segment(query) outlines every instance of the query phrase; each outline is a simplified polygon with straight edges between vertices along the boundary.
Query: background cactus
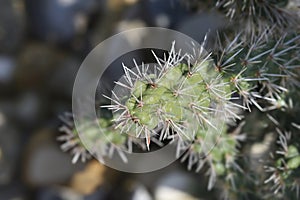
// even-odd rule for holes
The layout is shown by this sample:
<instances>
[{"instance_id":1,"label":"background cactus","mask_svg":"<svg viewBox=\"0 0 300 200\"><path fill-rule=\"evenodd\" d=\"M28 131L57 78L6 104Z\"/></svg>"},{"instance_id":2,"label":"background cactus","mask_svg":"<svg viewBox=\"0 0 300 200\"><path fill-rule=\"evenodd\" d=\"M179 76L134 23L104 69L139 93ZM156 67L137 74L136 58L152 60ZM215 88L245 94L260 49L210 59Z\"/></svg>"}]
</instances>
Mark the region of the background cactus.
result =
<instances>
[{"instance_id":1,"label":"background cactus","mask_svg":"<svg viewBox=\"0 0 300 200\"><path fill-rule=\"evenodd\" d=\"M174 155L187 164L187 168L199 172L206 171L209 177L207 188L220 190L223 198L228 199L298 199L300 179L299 174L300 158L299 135L300 131L299 86L300 51L299 20L295 8L289 10L294 4L286 0L280 1L252 0L219 0L211 7L221 11L229 18L228 27L209 35L216 42L213 47L205 46L210 52L191 55L182 55L175 51L176 42L164 60L153 54L158 63L151 69L144 64L138 65L135 61L133 66L123 66L124 76L117 82L111 96L104 96L112 102L101 107L113 111L111 119L98 119L107 132L113 139L113 145L101 142L106 140L93 133L93 128L89 126L91 140L100 142L104 150L99 152L99 156L110 156L114 147L126 163L126 159L118 148L126 149L131 152L134 144L149 152L153 143L163 147L170 140L177 142L178 151L184 154ZM75 154L74 163L81 154L83 161L88 155L72 127L64 125L61 129L68 134L59 138L66 142L61 147L66 150L72 148ZM120 89L126 91L119 96Z\"/></svg>"}]
</instances>

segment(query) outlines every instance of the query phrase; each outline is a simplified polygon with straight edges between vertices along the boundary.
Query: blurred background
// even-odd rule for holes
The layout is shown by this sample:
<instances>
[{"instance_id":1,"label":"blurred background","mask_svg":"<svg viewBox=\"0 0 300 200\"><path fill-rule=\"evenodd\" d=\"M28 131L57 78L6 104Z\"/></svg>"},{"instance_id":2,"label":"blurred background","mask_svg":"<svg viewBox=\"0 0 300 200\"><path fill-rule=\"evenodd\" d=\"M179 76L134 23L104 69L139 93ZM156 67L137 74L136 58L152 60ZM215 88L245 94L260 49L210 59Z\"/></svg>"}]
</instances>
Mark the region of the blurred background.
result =
<instances>
[{"instance_id":1,"label":"blurred background","mask_svg":"<svg viewBox=\"0 0 300 200\"><path fill-rule=\"evenodd\" d=\"M222 27L224 23L223 18L213 11L206 8L206 1L200 2L173 0L0 0L0 200L20 200L27 199L50 200L70 199L103 200L125 199L132 200L165 200L214 199L214 191L207 192L204 175L186 171L186 165L176 162L164 169L146 174L132 174L120 172L110 169L93 160L83 163L71 164L72 157L69 153L61 151L60 144L56 138L61 134L58 129L62 122L57 117L65 112L71 112L73 83L78 69L85 56L99 43L112 35L125 30L140 27L152 26L169 28L183 32L200 42L208 30L212 31ZM121 73L112 68L111 73L105 74L109 80Z\"/></svg>"}]
</instances>

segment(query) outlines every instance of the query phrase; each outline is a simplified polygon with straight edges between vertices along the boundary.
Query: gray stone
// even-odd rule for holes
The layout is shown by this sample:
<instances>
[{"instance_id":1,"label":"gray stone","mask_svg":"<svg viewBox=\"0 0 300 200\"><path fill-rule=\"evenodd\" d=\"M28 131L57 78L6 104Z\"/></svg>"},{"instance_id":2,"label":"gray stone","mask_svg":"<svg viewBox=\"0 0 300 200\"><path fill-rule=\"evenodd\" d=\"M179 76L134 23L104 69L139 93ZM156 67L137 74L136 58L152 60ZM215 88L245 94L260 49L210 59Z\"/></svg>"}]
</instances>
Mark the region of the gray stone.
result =
<instances>
[{"instance_id":1,"label":"gray stone","mask_svg":"<svg viewBox=\"0 0 300 200\"><path fill-rule=\"evenodd\" d=\"M8 120L4 114L0 111L0 185L3 185L11 183L17 170L17 166L16 165L18 162L20 158L21 146L21 136L17 129L16 129L11 125L8 122Z\"/></svg>"},{"instance_id":2,"label":"gray stone","mask_svg":"<svg viewBox=\"0 0 300 200\"><path fill-rule=\"evenodd\" d=\"M25 23L25 18L24 5L22 0L1 0L0 3L0 52L10 53L16 51L19 46L21 43L24 37Z\"/></svg>"},{"instance_id":3,"label":"gray stone","mask_svg":"<svg viewBox=\"0 0 300 200\"><path fill-rule=\"evenodd\" d=\"M28 146L28 150L26 154L26 160L24 164L25 168L24 175L26 180L29 184L39 186L43 185L56 184L62 184L67 182L72 176L76 172L83 169L84 164L79 162L79 163L73 165L71 162L71 156L67 153L62 152L55 140L55 138L52 130L45 129L37 132L31 139Z\"/></svg>"}]
</instances>

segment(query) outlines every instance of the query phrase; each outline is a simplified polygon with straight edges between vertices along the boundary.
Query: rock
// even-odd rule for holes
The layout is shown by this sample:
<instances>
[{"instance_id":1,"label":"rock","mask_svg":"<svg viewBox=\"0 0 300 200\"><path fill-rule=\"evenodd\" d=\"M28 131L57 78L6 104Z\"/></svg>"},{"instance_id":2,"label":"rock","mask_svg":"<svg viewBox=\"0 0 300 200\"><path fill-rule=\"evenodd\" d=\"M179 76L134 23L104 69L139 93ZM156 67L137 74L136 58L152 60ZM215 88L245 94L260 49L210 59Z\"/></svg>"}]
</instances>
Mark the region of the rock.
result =
<instances>
[{"instance_id":1,"label":"rock","mask_svg":"<svg viewBox=\"0 0 300 200\"><path fill-rule=\"evenodd\" d=\"M13 81L13 76L15 72L16 67L16 63L13 57L10 56L0 55L0 84L6 84L11 83L12 79Z\"/></svg>"},{"instance_id":2,"label":"rock","mask_svg":"<svg viewBox=\"0 0 300 200\"><path fill-rule=\"evenodd\" d=\"M52 184L66 184L73 174L83 169L84 164L79 162L75 166L71 162L71 156L67 153L62 152L56 140L57 133L50 129L46 128L39 131L30 139L25 156L24 169L23 173L26 182L33 186L46 186Z\"/></svg>"},{"instance_id":3,"label":"rock","mask_svg":"<svg viewBox=\"0 0 300 200\"><path fill-rule=\"evenodd\" d=\"M58 66L49 79L47 85L45 86L49 87L50 91L52 95L58 95L56 96L71 98L72 96L73 87L77 72L81 64L79 60L77 58L73 57L66 57L62 62L58 64Z\"/></svg>"},{"instance_id":4,"label":"rock","mask_svg":"<svg viewBox=\"0 0 300 200\"><path fill-rule=\"evenodd\" d=\"M211 33L215 35L215 31L216 31L222 28L226 25L226 22L223 16L217 13L213 12L211 13L202 13L196 14L188 18L184 19L181 20L176 26L176 30L187 35L195 40L200 44L202 43L205 35Z\"/></svg>"},{"instance_id":5,"label":"rock","mask_svg":"<svg viewBox=\"0 0 300 200\"><path fill-rule=\"evenodd\" d=\"M276 138L275 133L268 133L266 134L265 135L263 141L256 142L253 144L252 145L249 150L250 155L249 158L250 163L249 166L251 170L261 173L264 173L265 171L264 165L266 165L261 161L267 160L270 158L270 154L269 153L272 146L276 141L275 140Z\"/></svg>"},{"instance_id":6,"label":"rock","mask_svg":"<svg viewBox=\"0 0 300 200\"><path fill-rule=\"evenodd\" d=\"M154 199L157 200L183 200L181 199L188 200L199 200L200 198L201 189L201 185L203 184L200 179L198 180L193 177L189 174L187 172L173 171L173 172L165 174L164 176L160 177L160 178L154 191Z\"/></svg>"},{"instance_id":7,"label":"rock","mask_svg":"<svg viewBox=\"0 0 300 200\"><path fill-rule=\"evenodd\" d=\"M204 174L195 173L194 171L187 171L186 168L180 168L185 165L185 163L176 162L164 168L157 171L152 172L143 174L138 174L135 178L137 182L142 183L138 185L143 185L150 191L152 195L154 200L166 200L170 199L175 200L182 200L195 199L199 200L203 198L204 199L213 199L213 192L207 192L207 179Z\"/></svg>"},{"instance_id":8,"label":"rock","mask_svg":"<svg viewBox=\"0 0 300 200\"><path fill-rule=\"evenodd\" d=\"M109 195L109 199L115 199L134 200L153 200L153 198L150 194L144 183L137 180L135 180L134 176L127 174L128 175L122 174L126 176L123 177L119 177L123 179L121 179L117 182L112 185L111 190Z\"/></svg>"},{"instance_id":9,"label":"rock","mask_svg":"<svg viewBox=\"0 0 300 200\"><path fill-rule=\"evenodd\" d=\"M132 193L132 195L131 200L153 200L153 199L147 190L142 184L138 184L134 189Z\"/></svg>"},{"instance_id":10,"label":"rock","mask_svg":"<svg viewBox=\"0 0 300 200\"><path fill-rule=\"evenodd\" d=\"M3 200L24 200L28 199L27 196L25 187L19 183L14 183L12 184L11 184L4 186L0 188L0 199Z\"/></svg>"},{"instance_id":11,"label":"rock","mask_svg":"<svg viewBox=\"0 0 300 200\"><path fill-rule=\"evenodd\" d=\"M0 53L0 96L4 97L9 95L10 94L15 94L13 82L15 73L16 73L16 61L14 57L12 56L2 54L4 55L1 55Z\"/></svg>"},{"instance_id":12,"label":"rock","mask_svg":"<svg viewBox=\"0 0 300 200\"><path fill-rule=\"evenodd\" d=\"M48 108L45 106L48 106L46 98L37 94L37 93L32 91L28 91L23 93L16 93L15 95L11 94L12 96L7 95L6 99L0 99L0 111L6 116L8 121L16 124L15 126L26 129L35 127L41 123L45 120L46 112Z\"/></svg>"},{"instance_id":13,"label":"rock","mask_svg":"<svg viewBox=\"0 0 300 200\"><path fill-rule=\"evenodd\" d=\"M76 35L85 32L87 27L88 16L98 2L94 0L76 1L78 0L41 0L39 1L31 0L26 1L26 5L29 21L30 28L32 33L39 38L44 40L53 42L58 43L67 43L73 40Z\"/></svg>"},{"instance_id":14,"label":"rock","mask_svg":"<svg viewBox=\"0 0 300 200\"><path fill-rule=\"evenodd\" d=\"M158 1L160 0L151 0L149 1L140 1L127 10L123 18L126 21L135 21L139 20L144 22L147 26L152 26L168 28L174 28L177 23L181 21L185 18L190 15L186 7L179 3L172 0Z\"/></svg>"},{"instance_id":15,"label":"rock","mask_svg":"<svg viewBox=\"0 0 300 200\"><path fill-rule=\"evenodd\" d=\"M44 102L41 98L40 96L33 92L26 92L20 96L15 104L15 108L17 111L17 113L15 113L15 119L16 119L21 123L27 126L32 126L38 124L43 118L43 111L45 111Z\"/></svg>"},{"instance_id":16,"label":"rock","mask_svg":"<svg viewBox=\"0 0 300 200\"><path fill-rule=\"evenodd\" d=\"M197 200L199 199L191 195L180 190L177 190L171 187L166 187L164 186L157 189L159 190L156 191L155 198L157 200L183 200L181 199L188 200Z\"/></svg>"},{"instance_id":17,"label":"rock","mask_svg":"<svg viewBox=\"0 0 300 200\"><path fill-rule=\"evenodd\" d=\"M72 177L71 183L71 187L76 191L81 194L88 195L92 193L96 190L96 188L103 184L104 180L103 176L105 172L106 167L101 164L98 161L94 160L90 162L89 162L84 170L77 173Z\"/></svg>"},{"instance_id":18,"label":"rock","mask_svg":"<svg viewBox=\"0 0 300 200\"><path fill-rule=\"evenodd\" d=\"M107 192L106 188L105 188L99 187L101 188L97 188L97 190L92 193L92 194L84 196L84 200L105 200L110 199Z\"/></svg>"},{"instance_id":19,"label":"rock","mask_svg":"<svg viewBox=\"0 0 300 200\"><path fill-rule=\"evenodd\" d=\"M36 89L45 89L44 87L48 82L51 75L55 70L64 58L64 53L60 50L56 48L48 46L42 43L35 42L31 42L23 48L22 48L20 53L17 58L18 62L17 64L17 68L15 76L15 80L16 84L19 89L31 89L29 90Z\"/></svg>"},{"instance_id":20,"label":"rock","mask_svg":"<svg viewBox=\"0 0 300 200\"><path fill-rule=\"evenodd\" d=\"M18 130L14 128L15 127L8 123L8 120L4 114L0 111L0 185L6 185L10 183L14 180L14 176L17 170L19 170L17 167L17 163L19 162L21 149L21 136Z\"/></svg>"},{"instance_id":21,"label":"rock","mask_svg":"<svg viewBox=\"0 0 300 200\"><path fill-rule=\"evenodd\" d=\"M51 186L49 187L43 187L38 190L35 199L42 200L83 200L84 197L82 195L78 194L69 188L60 186L61 187L55 186Z\"/></svg>"},{"instance_id":22,"label":"rock","mask_svg":"<svg viewBox=\"0 0 300 200\"><path fill-rule=\"evenodd\" d=\"M0 52L10 53L16 51L23 40L25 27L25 18L23 1L21 0L2 0L0 3Z\"/></svg>"}]
</instances>

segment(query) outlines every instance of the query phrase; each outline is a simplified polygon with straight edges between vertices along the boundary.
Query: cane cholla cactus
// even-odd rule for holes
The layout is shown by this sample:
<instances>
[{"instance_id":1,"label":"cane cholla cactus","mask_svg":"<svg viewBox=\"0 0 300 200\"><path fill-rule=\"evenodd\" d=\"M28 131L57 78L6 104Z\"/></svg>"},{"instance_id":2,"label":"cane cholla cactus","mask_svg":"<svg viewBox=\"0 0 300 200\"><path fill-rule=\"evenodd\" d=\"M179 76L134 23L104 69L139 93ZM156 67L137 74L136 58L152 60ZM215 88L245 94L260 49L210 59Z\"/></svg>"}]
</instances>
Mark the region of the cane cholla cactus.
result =
<instances>
[{"instance_id":1,"label":"cane cholla cactus","mask_svg":"<svg viewBox=\"0 0 300 200\"><path fill-rule=\"evenodd\" d=\"M225 11L227 17L228 17L233 21L244 24L242 28L246 29L247 34L254 35L260 34L264 29L272 27L275 25L277 31L282 31L289 27L296 26L299 22L298 18L296 13L290 10L285 9L288 3L288 0L217 0L216 7L220 9Z\"/></svg>"},{"instance_id":2,"label":"cane cholla cactus","mask_svg":"<svg viewBox=\"0 0 300 200\"><path fill-rule=\"evenodd\" d=\"M267 30L261 35L252 40L247 41L238 34L232 39L225 38L217 40L217 47L213 55L215 59L216 66L216 70L223 74L223 78L231 81L231 89L237 92L243 98L243 105L252 110L256 108L263 112L265 116L264 120L268 126L268 130L276 130L282 148L287 152L289 147L293 149L299 149L299 142L297 134L299 133L299 117L299 106L298 102L299 96L299 75L300 59L299 55L300 43L300 38L297 31L284 34L278 36L274 30ZM233 187L232 183L224 185L232 188L226 192L228 199L253 198L272 198L285 199L294 199L299 198L298 192L299 188L298 163L299 157L288 158L283 155L278 155L278 146L276 146L273 158L268 161L262 161L266 166L266 172L271 173L270 177L266 177L265 181L261 179L264 175L259 176L258 172L247 169L246 165L244 160L242 169L252 176L241 179L239 175L244 174L237 170L233 170L225 174L240 174L230 177L236 177L231 179L240 187ZM283 143L283 135L291 135L293 139L288 143ZM256 122L245 120L246 124ZM262 182L263 182L272 189L267 188ZM249 153L243 153L246 158ZM245 35L242 31L240 34ZM252 191L248 189L252 187ZM254 190L256 194L252 194Z\"/></svg>"},{"instance_id":3,"label":"cane cholla cactus","mask_svg":"<svg viewBox=\"0 0 300 200\"><path fill-rule=\"evenodd\" d=\"M119 86L112 93L112 97L107 97L112 101L112 105L102 106L118 112L113 119L122 133L134 134L135 137L144 137L149 148L151 136L158 136L159 140L173 139L177 137L184 141L192 141L199 131L206 131L211 128L218 132L217 124L222 124L227 119L233 118L237 115L232 111L232 107L237 105L229 101L231 97L231 92L229 86L229 82L224 82L221 75L214 71L212 61L208 54L204 54L202 49L196 55L190 55L186 54L182 56L175 52L175 43L173 43L169 56L164 59L160 59L154 54L158 64L151 66L143 64L139 66L136 64L134 69L123 66L125 74L122 80L115 83ZM128 95L124 97L124 92L120 92L121 89L128 90ZM218 122L214 119L221 116L223 119ZM194 120L198 121L195 124Z\"/></svg>"},{"instance_id":4,"label":"cane cholla cactus","mask_svg":"<svg viewBox=\"0 0 300 200\"><path fill-rule=\"evenodd\" d=\"M163 60L154 55L158 63L152 66L143 64L139 67L135 62L135 68L130 68L123 66L125 75L116 83L117 87L112 92L112 97L104 96L112 101L112 105L101 106L109 109L114 112L114 121L121 134L128 134L138 138L144 138L149 151L151 138L157 138L162 142L170 139L174 140L177 139L177 159L182 153L186 154L181 158L181 162L188 161L188 169L195 168L199 172L205 165L209 168L207 172L210 178L209 180L208 189L212 188L218 176L224 175L227 169L238 166L235 162L236 150L237 141L242 138L235 135L227 135L226 130L226 123L236 119L241 119L237 112L238 109L245 109L244 107L232 102L232 92L229 81L225 82L222 75L215 71L214 65L209 53L207 53L202 49L194 49L193 55L185 54L180 56L180 50L175 52L175 43L173 43L169 56L165 56Z\"/></svg>"},{"instance_id":5,"label":"cane cholla cactus","mask_svg":"<svg viewBox=\"0 0 300 200\"><path fill-rule=\"evenodd\" d=\"M273 194L278 194L283 197L289 192L293 191L295 192L288 195L292 198L299 198L300 182L300 176L299 172L300 162L300 155L297 146L293 145L291 140L292 136L291 132L283 132L277 129L278 135L279 133L279 138L278 142L279 148L275 153L275 155L271 154L272 158L274 161L273 165L269 165L265 166L266 172L271 175L265 180L265 184L266 183L271 185L271 190L275 193Z\"/></svg>"},{"instance_id":6,"label":"cane cholla cactus","mask_svg":"<svg viewBox=\"0 0 300 200\"><path fill-rule=\"evenodd\" d=\"M126 156L124 155L123 150L129 150L125 145L127 140L125 136L119 135L117 131L115 131L109 119L99 118L99 120L95 122L88 121L85 123L83 123L82 127L76 129L74 125L72 113L66 113L60 117L64 123L59 130L65 134L58 137L57 139L62 142L61 149L64 151L70 151L73 156L72 163L76 163L80 157L82 162L85 162L86 160L91 158L91 153L96 157L104 162L103 157L112 157L115 150L120 156L124 162L127 162ZM81 140L78 134L79 131L84 131L84 134L80 134L84 136L84 140ZM105 133L104 134L99 133L97 122ZM88 152L87 147L91 147L88 149L92 149L92 152Z\"/></svg>"},{"instance_id":7,"label":"cane cholla cactus","mask_svg":"<svg viewBox=\"0 0 300 200\"><path fill-rule=\"evenodd\" d=\"M278 135L278 139L277 144L275 150L271 154L269 161L266 163L265 168L266 171L269 176L266 178L265 183L271 185L271 189L274 194L278 196L283 198L285 196L290 199L295 199L299 198L300 180L299 170L300 168L299 140L299 135L300 127L298 124L300 123L299 118L299 105L298 101L299 97L299 91L292 90L286 95L285 99L286 105L283 109L270 112L270 114L276 127L276 132Z\"/></svg>"},{"instance_id":8,"label":"cane cholla cactus","mask_svg":"<svg viewBox=\"0 0 300 200\"><path fill-rule=\"evenodd\" d=\"M284 21L288 21L288 13L281 13L285 11L280 9L288 4L288 0L241 0L243 1L235 0L218 0L216 4L216 6L226 10L226 16L230 17L232 19L242 14L248 17L252 17L253 19L256 17L258 18L257 21L260 20L259 18L266 18L271 22L275 22L279 24L282 24L286 22Z\"/></svg>"},{"instance_id":9,"label":"cane cholla cactus","mask_svg":"<svg viewBox=\"0 0 300 200\"><path fill-rule=\"evenodd\" d=\"M290 34L286 34L280 37L276 37L273 32L271 30L263 32L261 36L257 38L249 44L238 35L234 39L230 40L224 45L221 42L220 36L217 42L217 48L214 55L216 62L215 69L222 74L224 79L231 82L231 88L237 92L242 98L243 96L244 105L250 108L250 105L253 104L262 111L280 108L283 102L281 97L283 92L287 92L291 88L300 86L298 78L300 38L300 35ZM264 103L268 102L269 106L264 108L259 104L263 99Z\"/></svg>"},{"instance_id":10,"label":"cane cholla cactus","mask_svg":"<svg viewBox=\"0 0 300 200\"><path fill-rule=\"evenodd\" d=\"M206 173L209 177L207 188L209 191L213 188L218 178L222 177L226 177L232 170L241 171L239 166L236 161L238 154L237 146L239 146L239 142L245 140L245 135L233 133L229 134L224 129L222 135L211 134L210 132L205 132L200 130L196 136L194 142L186 148L181 143L182 148L185 152L181 158L181 162L187 161L187 166L189 170L195 168L195 171L198 172L203 169L206 169ZM211 148L209 153L206 153L205 147L207 146L207 143L210 144L210 140L214 142L213 148ZM203 141L204 137L209 137L209 140Z\"/></svg>"}]
</instances>

